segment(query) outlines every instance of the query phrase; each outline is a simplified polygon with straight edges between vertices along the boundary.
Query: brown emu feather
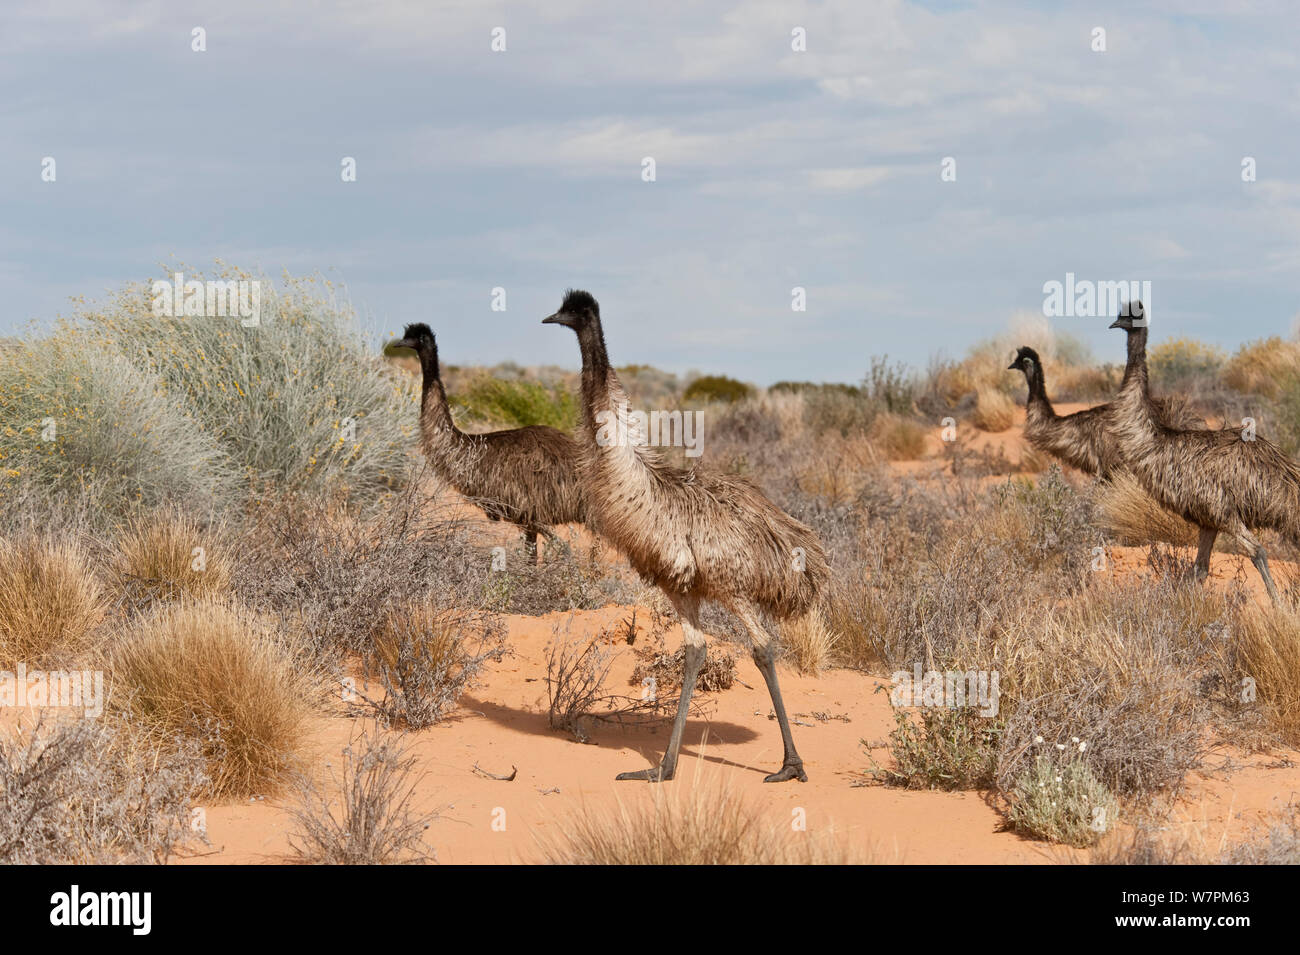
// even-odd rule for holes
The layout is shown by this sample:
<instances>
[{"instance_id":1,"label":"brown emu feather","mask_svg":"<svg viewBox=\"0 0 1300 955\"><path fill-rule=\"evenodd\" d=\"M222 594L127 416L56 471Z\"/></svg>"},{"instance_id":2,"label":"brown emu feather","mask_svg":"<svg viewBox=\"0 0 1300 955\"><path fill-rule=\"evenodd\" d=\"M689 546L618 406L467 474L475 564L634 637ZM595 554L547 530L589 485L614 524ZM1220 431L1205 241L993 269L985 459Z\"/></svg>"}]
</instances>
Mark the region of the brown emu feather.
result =
<instances>
[{"instance_id":1,"label":"brown emu feather","mask_svg":"<svg viewBox=\"0 0 1300 955\"><path fill-rule=\"evenodd\" d=\"M1056 413L1046 393L1044 370L1036 350L1022 346L1010 368L1021 370L1025 374L1028 386L1024 438L1034 447L1083 472L1108 479L1123 465L1115 439L1111 434L1119 411L1114 401L1063 416ZM1182 429L1204 428L1204 421L1196 415L1181 397L1153 399L1155 414L1162 420ZM1132 371L1131 363L1125 370L1124 381L1128 380Z\"/></svg>"},{"instance_id":2,"label":"brown emu feather","mask_svg":"<svg viewBox=\"0 0 1300 955\"><path fill-rule=\"evenodd\" d=\"M553 537L550 526L586 520L578 474L579 444L569 435L548 426L534 426L469 435L455 426L439 371L436 341L426 324L408 325L403 337L388 345L414 349L421 360L422 388L420 423L422 448L435 472L493 520L504 520L523 529L530 553L535 554L537 534Z\"/></svg>"},{"instance_id":3,"label":"brown emu feather","mask_svg":"<svg viewBox=\"0 0 1300 955\"><path fill-rule=\"evenodd\" d=\"M1197 525L1200 531L1195 573L1202 580L1208 573L1209 557L1217 534L1224 533L1236 538L1257 568L1273 601L1279 600L1264 550L1251 531L1269 527L1293 538L1300 529L1300 466L1267 440L1233 430L1185 430L1163 423L1149 392L1146 358L1147 322L1123 314L1112 326L1125 329L1128 337L1128 361L1134 369L1115 402L1118 411L1113 432L1122 459L1146 491L1165 507ZM1135 314L1142 316L1141 303L1135 303Z\"/></svg>"},{"instance_id":4,"label":"brown emu feather","mask_svg":"<svg viewBox=\"0 0 1300 955\"><path fill-rule=\"evenodd\" d=\"M586 292L568 292L560 310L544 321L569 326L577 333L582 356L583 454L581 477L591 527L623 553L638 572L670 597L681 619L687 652L682 694L667 751L660 766L618 777L657 780L672 778L695 679L704 657L705 636L699 629L699 607L702 600L714 600L733 610L752 638L754 659L768 684L786 752L782 769L767 780L807 779L791 737L775 671L776 641L761 616L786 618L811 611L830 574L825 552L813 531L772 504L752 482L700 468L683 469L668 463L640 432L638 419L628 413L628 398L608 359L596 300ZM626 438L606 440L599 436L612 433Z\"/></svg>"}]
</instances>

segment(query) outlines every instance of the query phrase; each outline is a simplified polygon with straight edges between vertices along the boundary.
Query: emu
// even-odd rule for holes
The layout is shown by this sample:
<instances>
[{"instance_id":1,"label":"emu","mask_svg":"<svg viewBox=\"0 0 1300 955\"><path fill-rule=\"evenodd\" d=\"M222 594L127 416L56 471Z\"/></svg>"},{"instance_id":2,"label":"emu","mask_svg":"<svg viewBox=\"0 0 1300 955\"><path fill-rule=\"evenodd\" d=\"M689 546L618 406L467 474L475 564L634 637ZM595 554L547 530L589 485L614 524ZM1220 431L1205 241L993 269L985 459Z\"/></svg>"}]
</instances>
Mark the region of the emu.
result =
<instances>
[{"instance_id":1,"label":"emu","mask_svg":"<svg viewBox=\"0 0 1300 955\"><path fill-rule=\"evenodd\" d=\"M621 551L645 580L660 588L673 604L684 630L685 661L680 698L667 748L659 767L619 774L618 780L672 780L696 680L705 656L706 637L700 628L699 607L706 598L723 604L739 618L752 640L752 656L767 685L783 739L784 757L780 770L765 777L766 783L808 778L795 748L775 669L777 641L761 620L763 614L782 619L810 612L830 573L824 551L814 532L776 507L749 481L700 469L683 470L665 461L658 449L647 446L635 417L628 413L628 398L608 359L597 302L587 291L568 291L559 310L542 321L574 329L581 350L584 457L581 474L590 527ZM598 437L598 424L617 421L626 440L605 440Z\"/></svg>"},{"instance_id":2,"label":"emu","mask_svg":"<svg viewBox=\"0 0 1300 955\"><path fill-rule=\"evenodd\" d=\"M1115 439L1110 435L1117 413L1114 402L1099 405L1064 416L1057 415L1046 393L1044 369L1038 354L1033 348L1021 346L1009 369L1020 369L1025 375L1028 387L1024 436L1032 446L1083 472L1096 475L1105 480L1123 466ZM1203 428L1205 423L1188 406L1185 400L1171 397L1152 399L1159 420L1187 430ZM1124 382L1128 380L1134 370L1131 361L1125 369Z\"/></svg>"},{"instance_id":3,"label":"emu","mask_svg":"<svg viewBox=\"0 0 1300 955\"><path fill-rule=\"evenodd\" d=\"M1110 327L1126 330L1129 363L1134 369L1115 402L1117 410L1113 432L1122 460L1146 491L1165 507L1199 527L1195 575L1199 581L1208 576L1210 552L1219 533L1236 538L1255 565L1273 602L1280 603L1264 549L1251 531L1269 527L1293 536L1300 527L1300 466L1267 440L1230 430L1185 430L1163 423L1149 391L1146 347L1148 332L1142 304L1138 301L1125 308Z\"/></svg>"},{"instance_id":4,"label":"emu","mask_svg":"<svg viewBox=\"0 0 1300 955\"><path fill-rule=\"evenodd\" d=\"M484 512L490 520L512 522L524 531L527 553L537 561L537 534L555 539L549 526L586 520L577 469L581 446L571 436L548 426L534 426L477 434L466 434L455 427L440 374L436 339L426 323L407 324L403 336L387 344L386 348L412 348L420 359L422 374L420 426L423 450L435 472Z\"/></svg>"}]
</instances>

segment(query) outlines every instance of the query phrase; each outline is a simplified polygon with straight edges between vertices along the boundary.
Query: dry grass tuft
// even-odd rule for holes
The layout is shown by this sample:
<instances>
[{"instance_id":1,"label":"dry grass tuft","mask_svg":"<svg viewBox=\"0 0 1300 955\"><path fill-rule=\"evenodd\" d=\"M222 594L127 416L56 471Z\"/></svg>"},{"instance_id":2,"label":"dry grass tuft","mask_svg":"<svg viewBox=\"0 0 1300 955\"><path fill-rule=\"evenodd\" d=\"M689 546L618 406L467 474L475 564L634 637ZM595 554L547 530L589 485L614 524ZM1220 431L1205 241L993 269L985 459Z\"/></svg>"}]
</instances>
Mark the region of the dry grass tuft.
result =
<instances>
[{"instance_id":1,"label":"dry grass tuft","mask_svg":"<svg viewBox=\"0 0 1300 955\"><path fill-rule=\"evenodd\" d=\"M925 426L912 418L890 412L880 412L873 420L868 430L868 437L872 445L890 461L915 460L922 458L926 450L926 437L928 430Z\"/></svg>"},{"instance_id":2,"label":"dry grass tuft","mask_svg":"<svg viewBox=\"0 0 1300 955\"><path fill-rule=\"evenodd\" d=\"M105 611L101 588L90 568L86 553L75 543L54 543L32 535L14 541L0 540L0 668L13 670L20 661L30 667L63 660L89 650L94 642L94 631Z\"/></svg>"},{"instance_id":3,"label":"dry grass tuft","mask_svg":"<svg viewBox=\"0 0 1300 955\"><path fill-rule=\"evenodd\" d=\"M988 432L1002 432L1011 427L1016 418L1016 406L1012 399L1004 392L995 388L981 386L976 393L976 403L971 416L971 421L978 429Z\"/></svg>"},{"instance_id":4,"label":"dry grass tuft","mask_svg":"<svg viewBox=\"0 0 1300 955\"><path fill-rule=\"evenodd\" d=\"M1128 545L1141 545L1160 542L1186 547L1196 547L1198 533L1197 528L1179 516L1167 510L1154 500L1141 486L1135 477L1126 471L1115 474L1108 484L1100 485L1096 491L1095 502L1099 525L1111 536Z\"/></svg>"},{"instance_id":5,"label":"dry grass tuft","mask_svg":"<svg viewBox=\"0 0 1300 955\"><path fill-rule=\"evenodd\" d=\"M205 535L194 519L178 511L169 510L134 523L118 542L119 552L118 571L124 592L142 595L152 600L170 600L185 596L200 598L216 596L226 591L230 582L230 568L221 547L213 547L209 535Z\"/></svg>"},{"instance_id":6,"label":"dry grass tuft","mask_svg":"<svg viewBox=\"0 0 1300 955\"><path fill-rule=\"evenodd\" d=\"M110 652L110 667L114 684L114 706L125 708L160 739L179 737L198 740L209 763L210 792L218 797L262 794L275 791L303 764L305 731L318 687L315 675L304 668L303 660L276 640L263 621L223 603L209 601L167 606L133 626Z\"/></svg>"},{"instance_id":7,"label":"dry grass tuft","mask_svg":"<svg viewBox=\"0 0 1300 955\"><path fill-rule=\"evenodd\" d=\"M1235 628L1237 659L1244 672L1254 680L1254 692L1271 725L1289 743L1300 743L1300 614L1293 608L1249 604L1242 609Z\"/></svg>"},{"instance_id":8,"label":"dry grass tuft","mask_svg":"<svg viewBox=\"0 0 1300 955\"><path fill-rule=\"evenodd\" d=\"M815 608L808 613L800 617L782 621L780 625L781 644L785 651L785 657L801 674L818 675L824 669L830 666L839 642L839 636L830 630L820 609Z\"/></svg>"},{"instance_id":9,"label":"dry grass tuft","mask_svg":"<svg viewBox=\"0 0 1300 955\"><path fill-rule=\"evenodd\" d=\"M632 807L620 800L616 810L600 811L584 807L561 825L561 834L541 844L546 860L553 864L616 865L744 865L845 864L856 860L831 834L821 837L805 832L790 832L788 823L765 824L756 811L723 785L695 780L692 784L684 781L654 787Z\"/></svg>"}]
</instances>

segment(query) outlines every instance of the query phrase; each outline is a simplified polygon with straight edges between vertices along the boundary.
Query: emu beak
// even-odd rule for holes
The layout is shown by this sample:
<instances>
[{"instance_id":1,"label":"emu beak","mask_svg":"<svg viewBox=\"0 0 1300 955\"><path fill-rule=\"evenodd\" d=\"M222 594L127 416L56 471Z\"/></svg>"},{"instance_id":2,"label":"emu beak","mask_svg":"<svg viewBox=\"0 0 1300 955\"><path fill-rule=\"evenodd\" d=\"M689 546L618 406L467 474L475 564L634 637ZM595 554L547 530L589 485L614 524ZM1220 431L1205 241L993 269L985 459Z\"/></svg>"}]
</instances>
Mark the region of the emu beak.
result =
<instances>
[{"instance_id":1,"label":"emu beak","mask_svg":"<svg viewBox=\"0 0 1300 955\"><path fill-rule=\"evenodd\" d=\"M567 323L561 313L557 312L541 320L543 324L557 324L566 325Z\"/></svg>"},{"instance_id":2,"label":"emu beak","mask_svg":"<svg viewBox=\"0 0 1300 955\"><path fill-rule=\"evenodd\" d=\"M1121 320L1118 318L1108 327L1109 329L1122 328Z\"/></svg>"},{"instance_id":3,"label":"emu beak","mask_svg":"<svg viewBox=\"0 0 1300 955\"><path fill-rule=\"evenodd\" d=\"M1019 368L1019 364L1015 361L1014 361L1009 365L1007 370L1016 370Z\"/></svg>"},{"instance_id":4,"label":"emu beak","mask_svg":"<svg viewBox=\"0 0 1300 955\"><path fill-rule=\"evenodd\" d=\"M408 352L415 353L415 348L414 343L405 338L399 338L391 341L385 345L382 351L385 356L394 357L405 357Z\"/></svg>"}]
</instances>

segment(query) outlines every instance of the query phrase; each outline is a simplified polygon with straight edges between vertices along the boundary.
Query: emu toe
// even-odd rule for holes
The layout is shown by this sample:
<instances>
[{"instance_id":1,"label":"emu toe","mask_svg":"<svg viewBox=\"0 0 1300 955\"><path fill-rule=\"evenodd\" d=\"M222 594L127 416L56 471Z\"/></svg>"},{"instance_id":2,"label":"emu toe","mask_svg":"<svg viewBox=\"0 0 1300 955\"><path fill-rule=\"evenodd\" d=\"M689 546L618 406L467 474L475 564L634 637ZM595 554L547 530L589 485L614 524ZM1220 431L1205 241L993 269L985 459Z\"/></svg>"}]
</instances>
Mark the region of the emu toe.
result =
<instances>
[{"instance_id":1,"label":"emu toe","mask_svg":"<svg viewBox=\"0 0 1300 955\"><path fill-rule=\"evenodd\" d=\"M666 773L661 765L642 770L621 773L616 776L616 780L634 780L652 782L659 782L673 779L673 771L669 769Z\"/></svg>"},{"instance_id":2,"label":"emu toe","mask_svg":"<svg viewBox=\"0 0 1300 955\"><path fill-rule=\"evenodd\" d=\"M769 783L786 781L797 778L800 782L807 782L808 778L803 768L801 760L794 760L784 764L781 770L765 777L763 781Z\"/></svg>"}]
</instances>

